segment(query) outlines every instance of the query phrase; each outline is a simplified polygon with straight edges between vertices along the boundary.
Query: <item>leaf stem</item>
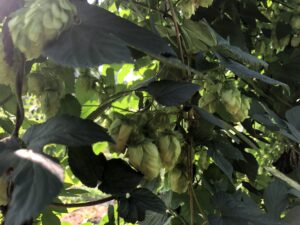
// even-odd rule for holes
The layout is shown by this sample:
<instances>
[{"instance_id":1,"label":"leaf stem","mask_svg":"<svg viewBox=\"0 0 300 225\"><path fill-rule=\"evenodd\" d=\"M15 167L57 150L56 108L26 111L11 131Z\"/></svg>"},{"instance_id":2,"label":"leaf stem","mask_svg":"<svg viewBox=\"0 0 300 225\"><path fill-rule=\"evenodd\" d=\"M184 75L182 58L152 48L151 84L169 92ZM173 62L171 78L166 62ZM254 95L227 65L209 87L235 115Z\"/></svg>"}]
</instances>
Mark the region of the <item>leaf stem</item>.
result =
<instances>
[{"instance_id":1,"label":"leaf stem","mask_svg":"<svg viewBox=\"0 0 300 225\"><path fill-rule=\"evenodd\" d=\"M125 96L131 92L132 92L131 89L130 91L126 91L120 92L110 97L107 101L102 104L95 110L88 115L87 119L94 120L102 114L107 108L111 106L113 102L114 102L120 98Z\"/></svg>"},{"instance_id":2,"label":"leaf stem","mask_svg":"<svg viewBox=\"0 0 300 225\"><path fill-rule=\"evenodd\" d=\"M25 74L25 60L26 62L24 55L22 54L20 58L21 58L20 61L15 85L16 89L17 110L16 115L16 121L15 128L12 135L14 137L18 137L19 135L19 131L21 127L24 120L24 109L22 97L23 87L24 80Z\"/></svg>"},{"instance_id":3,"label":"leaf stem","mask_svg":"<svg viewBox=\"0 0 300 225\"><path fill-rule=\"evenodd\" d=\"M85 207L97 205L101 204L114 200L115 198L114 196L110 196L105 198L93 201L81 203L69 203L71 204L63 203L59 203L55 202L50 205L50 207L61 208L74 208Z\"/></svg>"},{"instance_id":4,"label":"leaf stem","mask_svg":"<svg viewBox=\"0 0 300 225\"><path fill-rule=\"evenodd\" d=\"M178 21L174 8L173 4L171 0L168 0L168 3L170 7L172 18L174 24L176 35L178 45L180 53L181 60L184 64L184 54L181 40L181 36L177 21Z\"/></svg>"}]
</instances>

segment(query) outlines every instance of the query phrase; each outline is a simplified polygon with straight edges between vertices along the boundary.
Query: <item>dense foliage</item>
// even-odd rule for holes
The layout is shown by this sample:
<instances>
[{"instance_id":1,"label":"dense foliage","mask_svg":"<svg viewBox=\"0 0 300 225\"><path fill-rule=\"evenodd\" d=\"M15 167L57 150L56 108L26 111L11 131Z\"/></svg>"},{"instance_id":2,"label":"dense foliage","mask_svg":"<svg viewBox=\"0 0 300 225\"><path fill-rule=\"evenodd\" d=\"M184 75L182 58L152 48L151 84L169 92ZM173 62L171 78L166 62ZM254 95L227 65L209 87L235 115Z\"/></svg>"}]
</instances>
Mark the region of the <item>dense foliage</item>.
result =
<instances>
[{"instance_id":1,"label":"dense foliage","mask_svg":"<svg viewBox=\"0 0 300 225\"><path fill-rule=\"evenodd\" d=\"M0 203L4 225L61 224L60 218L72 208L109 203L108 214L98 224L102 224L185 225L263 225L298 224L300 190L299 159L300 127L299 85L300 81L300 5L297 0L115 0L96 1L90 4L83 0L0 0L0 175Z\"/></svg>"}]
</instances>

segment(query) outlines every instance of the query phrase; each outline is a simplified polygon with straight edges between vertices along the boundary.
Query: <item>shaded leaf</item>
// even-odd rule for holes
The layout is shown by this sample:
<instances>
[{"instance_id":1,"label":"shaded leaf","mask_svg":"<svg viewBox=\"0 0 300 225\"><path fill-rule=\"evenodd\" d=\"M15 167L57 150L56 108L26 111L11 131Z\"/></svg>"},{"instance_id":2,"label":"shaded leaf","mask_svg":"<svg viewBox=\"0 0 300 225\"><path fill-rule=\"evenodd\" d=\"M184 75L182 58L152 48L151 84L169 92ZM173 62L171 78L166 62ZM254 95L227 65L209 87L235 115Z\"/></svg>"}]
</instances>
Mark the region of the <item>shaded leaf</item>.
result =
<instances>
[{"instance_id":1,"label":"shaded leaf","mask_svg":"<svg viewBox=\"0 0 300 225\"><path fill-rule=\"evenodd\" d=\"M97 124L90 120L85 119L81 119L76 117L64 115L64 116L53 117L44 123L32 126L24 133L23 139L28 148L36 150L41 150L44 145L52 143L61 144L66 145L70 147L76 147L81 146L90 145L94 143L102 141L106 141L113 142L112 138L108 135L106 130Z\"/></svg>"},{"instance_id":2,"label":"shaded leaf","mask_svg":"<svg viewBox=\"0 0 300 225\"><path fill-rule=\"evenodd\" d=\"M285 89L289 90L289 86L279 81L273 79L265 75L260 74L260 73L250 69L243 65L230 59L227 59L219 55L218 54L218 58L220 59L222 65L233 72L233 73L242 78L247 79L247 78L256 79L271 85L279 85L285 88Z\"/></svg>"},{"instance_id":3,"label":"shaded leaf","mask_svg":"<svg viewBox=\"0 0 300 225\"><path fill-rule=\"evenodd\" d=\"M1 101L3 105L1 107L6 111L14 115L16 114L16 111L17 103L15 95L14 95L9 87L5 85L1 85L0 83L0 103Z\"/></svg>"},{"instance_id":4,"label":"shaded leaf","mask_svg":"<svg viewBox=\"0 0 300 225\"><path fill-rule=\"evenodd\" d=\"M202 118L212 124L218 127L223 129L227 129L228 127L227 123L224 121L218 118L212 114L203 109L202 109L199 107L194 106L195 111L202 117L200 118Z\"/></svg>"},{"instance_id":5,"label":"shaded leaf","mask_svg":"<svg viewBox=\"0 0 300 225\"><path fill-rule=\"evenodd\" d=\"M226 158L234 160L245 160L244 156L243 155L239 149L233 146L230 142L223 138L218 138L214 144L214 147L218 149Z\"/></svg>"},{"instance_id":6,"label":"shaded leaf","mask_svg":"<svg viewBox=\"0 0 300 225\"><path fill-rule=\"evenodd\" d=\"M217 45L217 39L216 35L214 31L205 20L197 22L191 21L193 20L186 20L188 19L184 20L182 25L183 27L188 33L191 37L192 41L200 41L205 45L209 47L213 47Z\"/></svg>"},{"instance_id":7,"label":"shaded leaf","mask_svg":"<svg viewBox=\"0 0 300 225\"><path fill-rule=\"evenodd\" d=\"M220 41L221 40L218 41L222 43L219 43L214 49L217 53L221 55L225 58L235 60L233 61L237 61L243 64L247 64L253 66L258 66L256 65L262 66L265 68L269 67L268 66L268 64L262 60L261 60L254 56L244 51L238 47L231 45L226 41L222 38L224 40ZM220 35L219 38L220 39Z\"/></svg>"},{"instance_id":8,"label":"shaded leaf","mask_svg":"<svg viewBox=\"0 0 300 225\"><path fill-rule=\"evenodd\" d=\"M300 206L296 206L294 207L287 212L285 218L284 217L284 222L285 222L289 225L298 225L300 220Z\"/></svg>"},{"instance_id":9,"label":"shaded leaf","mask_svg":"<svg viewBox=\"0 0 300 225\"><path fill-rule=\"evenodd\" d=\"M101 183L98 188L105 193L118 195L127 193L132 191L139 184L143 177L142 174L136 171L129 166L124 160L118 159L111 159L106 163L102 178Z\"/></svg>"},{"instance_id":10,"label":"shaded leaf","mask_svg":"<svg viewBox=\"0 0 300 225\"><path fill-rule=\"evenodd\" d=\"M256 145L244 135L235 129L234 127L222 120L212 114L201 108L197 106L193 106L193 108L200 117L212 124L222 129L234 131L238 137L254 149L257 149Z\"/></svg>"},{"instance_id":11,"label":"shaded leaf","mask_svg":"<svg viewBox=\"0 0 300 225\"><path fill-rule=\"evenodd\" d=\"M220 212L222 216L222 220L218 219L216 224L218 224L222 221L223 224L229 225L251 224L260 225L278 225L282 224L282 223L272 219L267 215L263 213L263 212L254 201L244 194L238 193L232 195L225 193L220 192L216 194L213 201L215 206Z\"/></svg>"},{"instance_id":12,"label":"shaded leaf","mask_svg":"<svg viewBox=\"0 0 300 225\"><path fill-rule=\"evenodd\" d=\"M157 196L153 193L147 189L143 188L137 188L130 193L130 197L129 198L123 197L119 198L119 205L118 212L121 217L127 222L131 222L133 223L137 221L141 221L145 219L146 212L147 210L155 212L162 214L165 214L166 210L166 207L163 201Z\"/></svg>"},{"instance_id":13,"label":"shaded leaf","mask_svg":"<svg viewBox=\"0 0 300 225\"><path fill-rule=\"evenodd\" d=\"M6 225L19 225L33 217L37 216L41 210L42 210L49 204L55 196L59 194L63 181L63 169L55 162L47 156L43 154L36 153L30 150L21 149L14 152L3 152L0 156L0 174L2 174L9 168L14 168L12 175L12 179L14 183L14 188L10 205L6 218Z\"/></svg>"},{"instance_id":14,"label":"shaded leaf","mask_svg":"<svg viewBox=\"0 0 300 225\"><path fill-rule=\"evenodd\" d=\"M296 129L300 130L300 116L299 118L300 112L300 106L296 106L292 108L285 113L285 116L289 123L291 123Z\"/></svg>"},{"instance_id":15,"label":"shaded leaf","mask_svg":"<svg viewBox=\"0 0 300 225\"><path fill-rule=\"evenodd\" d=\"M105 33L101 30L91 26L88 22L82 21L81 25L75 25L70 29L61 34L58 39L48 45L44 50L44 55L47 56L57 63L64 65L68 65L76 67L89 67L104 64L132 62L130 52L123 41L109 33Z\"/></svg>"},{"instance_id":16,"label":"shaded leaf","mask_svg":"<svg viewBox=\"0 0 300 225\"><path fill-rule=\"evenodd\" d=\"M252 181L255 181L256 177L257 177L258 171L259 166L257 161L255 157L251 154L247 152L243 151L242 153L245 160L234 161L233 165L235 170L242 173L246 174L248 178Z\"/></svg>"},{"instance_id":17,"label":"shaded leaf","mask_svg":"<svg viewBox=\"0 0 300 225\"><path fill-rule=\"evenodd\" d=\"M230 162L225 158L224 157L220 152L216 150L213 150L210 148L209 147L208 154L214 161L217 166L224 172L231 182L232 182L232 178L233 168Z\"/></svg>"},{"instance_id":18,"label":"shaded leaf","mask_svg":"<svg viewBox=\"0 0 300 225\"><path fill-rule=\"evenodd\" d=\"M17 10L22 7L23 7L24 3L24 0L9 0L11 1L4 0L0 0L0 6L1 4L0 11L0 21L4 19L2 18L9 16L9 14Z\"/></svg>"},{"instance_id":19,"label":"shaded leaf","mask_svg":"<svg viewBox=\"0 0 300 225\"><path fill-rule=\"evenodd\" d=\"M288 191L289 191L286 184L281 181L277 179L276 180L269 184L267 188L265 189L264 194L264 202L267 209L268 214L273 218L276 219L280 219L280 216L284 209L287 207L288 203Z\"/></svg>"},{"instance_id":20,"label":"shaded leaf","mask_svg":"<svg viewBox=\"0 0 300 225\"><path fill-rule=\"evenodd\" d=\"M108 217L109 221L106 223L104 224L107 225L115 225L115 214L114 207L113 205L109 205L108 210Z\"/></svg>"},{"instance_id":21,"label":"shaded leaf","mask_svg":"<svg viewBox=\"0 0 300 225\"><path fill-rule=\"evenodd\" d=\"M61 34L59 38L47 46L44 50L44 54L59 63L68 65L86 67L104 64L108 64L122 62L128 62L132 61L129 50L127 46L132 47L144 52L156 55L167 54L175 55L173 51L163 39L149 31L132 23L127 20L117 16L110 12L102 8L92 5L91 5L84 1L74 0L73 2L76 6L78 10L78 16L81 22L70 29Z\"/></svg>"},{"instance_id":22,"label":"shaded leaf","mask_svg":"<svg viewBox=\"0 0 300 225\"><path fill-rule=\"evenodd\" d=\"M0 116L0 126L6 133L11 134L13 132L14 128L14 124L10 119L6 117Z\"/></svg>"},{"instance_id":23,"label":"shaded leaf","mask_svg":"<svg viewBox=\"0 0 300 225\"><path fill-rule=\"evenodd\" d=\"M174 80L162 80L160 81L155 81L149 84L145 89L148 92L152 95L157 102L163 105L168 106L174 106L182 104L190 99L200 88L198 85L190 83L173 81Z\"/></svg>"},{"instance_id":24,"label":"shaded leaf","mask_svg":"<svg viewBox=\"0 0 300 225\"><path fill-rule=\"evenodd\" d=\"M59 217L53 213L54 212L48 209L46 209L42 214L41 218L42 224L43 225L60 225L61 223Z\"/></svg>"},{"instance_id":25,"label":"shaded leaf","mask_svg":"<svg viewBox=\"0 0 300 225\"><path fill-rule=\"evenodd\" d=\"M22 141L20 139L13 137L6 137L8 138L1 139L0 144L0 153L4 152L5 151L14 151L20 149L22 145ZM1 164L0 167L1 169ZM1 170L0 172L1 174Z\"/></svg>"},{"instance_id":26,"label":"shaded leaf","mask_svg":"<svg viewBox=\"0 0 300 225\"><path fill-rule=\"evenodd\" d=\"M60 105L61 105L59 110L57 114L58 115L68 115L78 117L80 117L81 113L81 105L79 101L72 95L70 94L66 94L60 101Z\"/></svg>"},{"instance_id":27,"label":"shaded leaf","mask_svg":"<svg viewBox=\"0 0 300 225\"><path fill-rule=\"evenodd\" d=\"M85 185L89 187L96 187L98 184L102 179L103 172L106 165L106 159L104 155L103 154L97 155L93 152L93 150L91 146L84 146L80 147L72 147L68 148L68 160L71 170L76 177Z\"/></svg>"},{"instance_id":28,"label":"shaded leaf","mask_svg":"<svg viewBox=\"0 0 300 225\"><path fill-rule=\"evenodd\" d=\"M264 168L274 176L279 179L283 181L291 187L297 190L298 191L300 191L300 184L296 181L294 180L282 173L278 170L274 168L268 167Z\"/></svg>"}]
</instances>

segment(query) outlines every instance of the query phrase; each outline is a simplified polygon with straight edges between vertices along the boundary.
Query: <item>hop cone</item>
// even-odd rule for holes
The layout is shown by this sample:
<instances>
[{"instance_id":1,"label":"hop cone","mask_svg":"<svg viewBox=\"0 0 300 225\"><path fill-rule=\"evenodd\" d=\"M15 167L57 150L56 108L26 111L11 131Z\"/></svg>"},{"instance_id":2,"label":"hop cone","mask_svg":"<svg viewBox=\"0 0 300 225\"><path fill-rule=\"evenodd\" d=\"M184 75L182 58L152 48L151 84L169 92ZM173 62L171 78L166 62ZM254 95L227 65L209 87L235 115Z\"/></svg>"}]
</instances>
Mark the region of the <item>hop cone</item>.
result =
<instances>
[{"instance_id":1,"label":"hop cone","mask_svg":"<svg viewBox=\"0 0 300 225\"><path fill-rule=\"evenodd\" d=\"M73 23L76 12L75 6L70 3L69 0L27 0L24 7L18 10L11 15L11 19L8 24L14 45L22 52L23 52L28 59L31 59L39 57L43 48L48 42L53 40L59 36L59 34L69 27Z\"/></svg>"}]
</instances>

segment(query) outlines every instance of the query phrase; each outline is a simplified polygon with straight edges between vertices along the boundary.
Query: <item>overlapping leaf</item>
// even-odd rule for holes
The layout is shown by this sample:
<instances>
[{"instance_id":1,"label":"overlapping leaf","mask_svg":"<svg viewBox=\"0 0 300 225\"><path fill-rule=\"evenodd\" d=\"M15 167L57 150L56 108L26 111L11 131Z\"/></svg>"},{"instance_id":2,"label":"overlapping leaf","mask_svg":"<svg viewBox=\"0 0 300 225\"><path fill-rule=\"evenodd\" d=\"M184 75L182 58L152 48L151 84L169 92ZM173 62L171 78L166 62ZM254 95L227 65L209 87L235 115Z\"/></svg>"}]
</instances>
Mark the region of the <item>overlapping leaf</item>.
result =
<instances>
[{"instance_id":1,"label":"overlapping leaf","mask_svg":"<svg viewBox=\"0 0 300 225\"><path fill-rule=\"evenodd\" d=\"M135 223L137 221L141 221L145 219L146 212L147 210L163 214L166 212L166 207L163 201L157 196L153 193L147 189L143 188L137 188L130 193L130 197L128 198L123 197L119 199L119 205L118 212L121 217L127 222Z\"/></svg>"},{"instance_id":2,"label":"overlapping leaf","mask_svg":"<svg viewBox=\"0 0 300 225\"><path fill-rule=\"evenodd\" d=\"M106 163L106 159L104 155L103 154L97 155L93 152L93 150L91 146L84 146L80 147L73 147L68 148L68 161L71 169L75 176L85 185L89 187L96 187L98 184L102 179L102 177Z\"/></svg>"},{"instance_id":3,"label":"overlapping leaf","mask_svg":"<svg viewBox=\"0 0 300 225\"><path fill-rule=\"evenodd\" d=\"M109 12L104 9L79 0L74 0L73 2L76 6L78 10L78 17L80 21L79 25L74 25L71 29L61 34L58 39L48 45L44 50L44 54L59 63L68 65L86 67L104 64L127 62L131 62L131 57L128 46L153 55L174 55L173 51L163 39L153 33Z\"/></svg>"},{"instance_id":4,"label":"overlapping leaf","mask_svg":"<svg viewBox=\"0 0 300 225\"><path fill-rule=\"evenodd\" d=\"M64 115L64 116L53 117L44 123L38 125L34 125L28 129L24 135L23 139L28 148L35 150L41 150L44 145L52 143L59 144L68 145L66 146L74 147L90 145L97 142L106 141L113 142L112 138L108 135L106 130L92 121L85 119L81 119L76 117Z\"/></svg>"},{"instance_id":5,"label":"overlapping leaf","mask_svg":"<svg viewBox=\"0 0 300 225\"><path fill-rule=\"evenodd\" d=\"M2 174L9 168L13 168L12 177L14 184L14 188L10 205L6 218L5 225L19 225L35 216L50 203L55 196L59 194L63 181L63 169L54 161L46 155L37 153L30 150L23 149L12 152L4 151L0 156L0 174Z\"/></svg>"},{"instance_id":6,"label":"overlapping leaf","mask_svg":"<svg viewBox=\"0 0 300 225\"><path fill-rule=\"evenodd\" d=\"M183 82L179 82L171 80L162 80L160 81L155 81L151 83L146 87L145 86L145 90L151 94L157 102L163 105L168 106L174 106L182 104L189 100L200 88L198 85L191 83Z\"/></svg>"}]
</instances>

